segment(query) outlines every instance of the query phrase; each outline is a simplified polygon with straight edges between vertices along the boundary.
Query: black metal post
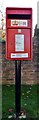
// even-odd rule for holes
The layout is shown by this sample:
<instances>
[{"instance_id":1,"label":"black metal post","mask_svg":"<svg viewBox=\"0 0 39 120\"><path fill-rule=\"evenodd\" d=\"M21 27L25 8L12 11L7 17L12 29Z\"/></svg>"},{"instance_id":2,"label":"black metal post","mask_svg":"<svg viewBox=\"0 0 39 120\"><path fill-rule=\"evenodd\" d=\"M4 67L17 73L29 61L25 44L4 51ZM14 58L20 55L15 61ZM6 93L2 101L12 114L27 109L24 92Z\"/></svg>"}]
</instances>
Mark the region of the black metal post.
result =
<instances>
[{"instance_id":1,"label":"black metal post","mask_svg":"<svg viewBox=\"0 0 39 120\"><path fill-rule=\"evenodd\" d=\"M16 117L18 117L20 112L21 104L21 61L15 61L15 101L16 113Z\"/></svg>"}]
</instances>

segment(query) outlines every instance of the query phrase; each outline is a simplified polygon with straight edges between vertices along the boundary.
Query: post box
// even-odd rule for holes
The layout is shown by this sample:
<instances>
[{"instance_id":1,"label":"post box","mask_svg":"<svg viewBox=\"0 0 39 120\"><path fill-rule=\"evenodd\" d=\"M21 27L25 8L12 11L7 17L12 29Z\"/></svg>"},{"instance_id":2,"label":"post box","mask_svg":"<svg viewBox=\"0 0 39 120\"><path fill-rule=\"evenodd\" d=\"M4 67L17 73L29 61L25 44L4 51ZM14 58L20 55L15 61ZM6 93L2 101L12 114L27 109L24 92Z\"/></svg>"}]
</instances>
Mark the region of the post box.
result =
<instances>
[{"instance_id":1,"label":"post box","mask_svg":"<svg viewBox=\"0 0 39 120\"><path fill-rule=\"evenodd\" d=\"M8 7L10 8L6 8L6 59L11 60L31 60L32 58L32 8L12 8Z\"/></svg>"}]
</instances>

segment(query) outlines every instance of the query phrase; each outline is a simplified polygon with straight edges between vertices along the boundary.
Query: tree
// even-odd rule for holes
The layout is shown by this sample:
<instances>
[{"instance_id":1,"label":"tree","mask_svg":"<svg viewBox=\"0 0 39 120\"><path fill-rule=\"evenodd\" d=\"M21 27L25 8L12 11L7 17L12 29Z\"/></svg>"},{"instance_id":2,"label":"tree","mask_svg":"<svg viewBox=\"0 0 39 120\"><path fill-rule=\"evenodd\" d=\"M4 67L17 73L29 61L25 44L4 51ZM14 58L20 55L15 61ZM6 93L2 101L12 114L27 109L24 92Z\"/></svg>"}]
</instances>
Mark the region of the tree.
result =
<instances>
[{"instance_id":1,"label":"tree","mask_svg":"<svg viewBox=\"0 0 39 120\"><path fill-rule=\"evenodd\" d=\"M37 36L37 24L36 24L34 32L34 36Z\"/></svg>"}]
</instances>

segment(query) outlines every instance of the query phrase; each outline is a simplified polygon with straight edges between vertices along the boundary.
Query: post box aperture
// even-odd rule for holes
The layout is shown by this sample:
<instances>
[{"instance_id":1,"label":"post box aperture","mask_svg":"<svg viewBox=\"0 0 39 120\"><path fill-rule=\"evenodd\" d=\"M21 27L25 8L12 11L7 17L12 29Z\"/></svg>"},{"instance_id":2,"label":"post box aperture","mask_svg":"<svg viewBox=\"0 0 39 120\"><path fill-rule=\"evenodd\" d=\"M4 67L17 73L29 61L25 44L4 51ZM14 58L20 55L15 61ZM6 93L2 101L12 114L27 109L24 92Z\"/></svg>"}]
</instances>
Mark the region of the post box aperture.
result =
<instances>
[{"instance_id":1,"label":"post box aperture","mask_svg":"<svg viewBox=\"0 0 39 120\"><path fill-rule=\"evenodd\" d=\"M32 8L6 8L6 58L9 60L31 60L32 58Z\"/></svg>"}]
</instances>

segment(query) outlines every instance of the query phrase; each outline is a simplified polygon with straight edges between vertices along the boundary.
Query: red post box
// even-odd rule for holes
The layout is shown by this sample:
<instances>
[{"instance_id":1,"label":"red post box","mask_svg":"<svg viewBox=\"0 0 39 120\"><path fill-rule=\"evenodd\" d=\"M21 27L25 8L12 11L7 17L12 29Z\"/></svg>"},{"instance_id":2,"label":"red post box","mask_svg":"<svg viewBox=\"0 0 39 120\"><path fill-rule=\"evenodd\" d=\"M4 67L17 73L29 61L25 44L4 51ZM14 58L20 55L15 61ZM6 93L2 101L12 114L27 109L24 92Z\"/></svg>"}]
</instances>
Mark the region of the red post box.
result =
<instances>
[{"instance_id":1,"label":"red post box","mask_svg":"<svg viewBox=\"0 0 39 120\"><path fill-rule=\"evenodd\" d=\"M9 60L31 60L32 58L32 8L6 8L6 58Z\"/></svg>"}]
</instances>

